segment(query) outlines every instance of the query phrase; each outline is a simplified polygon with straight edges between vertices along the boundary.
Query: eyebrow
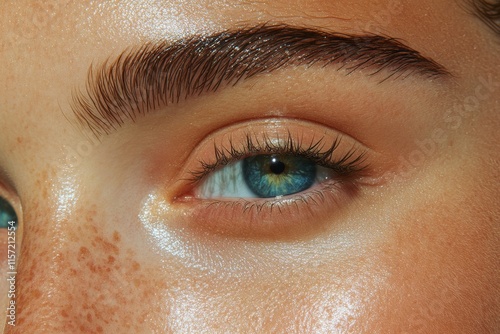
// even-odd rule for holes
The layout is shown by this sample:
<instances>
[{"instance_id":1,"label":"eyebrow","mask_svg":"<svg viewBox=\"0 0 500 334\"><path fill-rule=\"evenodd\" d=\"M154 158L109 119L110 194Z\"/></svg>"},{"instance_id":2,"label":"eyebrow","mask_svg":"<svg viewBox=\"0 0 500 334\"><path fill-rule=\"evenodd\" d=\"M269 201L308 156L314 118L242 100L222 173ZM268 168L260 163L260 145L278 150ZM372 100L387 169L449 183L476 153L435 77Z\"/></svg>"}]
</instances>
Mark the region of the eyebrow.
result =
<instances>
[{"instance_id":1,"label":"eyebrow","mask_svg":"<svg viewBox=\"0 0 500 334\"><path fill-rule=\"evenodd\" d=\"M489 28L498 36L500 36L500 0L491 1L485 0L469 0L465 3L473 10L467 10L482 21Z\"/></svg>"},{"instance_id":2,"label":"eyebrow","mask_svg":"<svg viewBox=\"0 0 500 334\"><path fill-rule=\"evenodd\" d=\"M346 74L361 70L369 76L381 76L381 81L404 78L412 76L430 79L452 76L444 67L394 38L378 35L349 35L308 28L285 25L262 25L248 28L225 31L207 36L193 36L170 43L166 41L146 43L139 47L128 49L112 61L108 60L100 65L90 67L85 88L73 90L71 105L79 125L93 132L98 137L113 132L124 124L159 108L178 103L183 100L234 85L243 80L262 74L270 73L286 67L301 66L333 66L337 71L344 70Z\"/></svg>"}]
</instances>

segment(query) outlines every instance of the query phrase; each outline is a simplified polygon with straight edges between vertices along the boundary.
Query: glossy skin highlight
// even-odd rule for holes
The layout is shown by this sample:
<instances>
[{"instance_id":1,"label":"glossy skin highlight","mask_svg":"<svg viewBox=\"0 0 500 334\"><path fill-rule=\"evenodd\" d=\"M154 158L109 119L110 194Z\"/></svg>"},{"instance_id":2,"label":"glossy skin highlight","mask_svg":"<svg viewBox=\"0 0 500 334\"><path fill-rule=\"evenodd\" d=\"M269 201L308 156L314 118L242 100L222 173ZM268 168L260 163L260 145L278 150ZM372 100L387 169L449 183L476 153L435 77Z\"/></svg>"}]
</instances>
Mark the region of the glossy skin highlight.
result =
<instances>
[{"instance_id":1,"label":"glossy skin highlight","mask_svg":"<svg viewBox=\"0 0 500 334\"><path fill-rule=\"evenodd\" d=\"M2 195L8 196L21 218L17 287L18 291L16 327L6 325L4 333L112 333L215 332L358 333L491 333L500 330L500 248L499 169L500 51L496 36L454 1L316 1L218 1L207 4L203 1L38 2L4 1L0 6L0 64L0 116L0 158ZM201 96L128 125L98 142L75 125L69 104L72 88L84 84L90 64L118 55L127 47L152 40L173 40L197 33L205 34L265 22L317 27L345 33L376 32L403 39L407 44L447 67L454 76L450 83L428 83L415 80L379 82L356 73L350 76L323 68L297 68L258 77L212 95ZM199 156L212 155L210 136L218 131L229 133L233 124L277 118L293 125L295 118L322 125L349 136L372 151L370 167L376 181L362 183L354 196L346 196L316 217L307 216L290 236L279 229L236 231L224 217L233 212L212 213L208 222L189 203L177 200L190 186L183 180ZM267 214L262 224L287 223L282 217Z\"/></svg>"}]
</instances>

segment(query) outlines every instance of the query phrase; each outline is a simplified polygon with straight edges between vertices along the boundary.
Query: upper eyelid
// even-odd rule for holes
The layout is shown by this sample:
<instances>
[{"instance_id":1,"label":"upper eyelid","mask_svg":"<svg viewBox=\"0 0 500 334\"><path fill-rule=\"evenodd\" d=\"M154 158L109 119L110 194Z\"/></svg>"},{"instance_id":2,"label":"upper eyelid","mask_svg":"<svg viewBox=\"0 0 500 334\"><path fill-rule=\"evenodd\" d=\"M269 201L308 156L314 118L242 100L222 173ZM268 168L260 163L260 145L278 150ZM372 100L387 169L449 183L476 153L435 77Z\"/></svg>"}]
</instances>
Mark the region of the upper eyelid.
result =
<instances>
[{"instance_id":1,"label":"upper eyelid","mask_svg":"<svg viewBox=\"0 0 500 334\"><path fill-rule=\"evenodd\" d=\"M213 162L199 161L201 168L197 170L190 170L192 177L190 181L195 183L203 179L208 174L221 167L250 155L261 154L281 153L302 155L309 158L326 167L330 167L334 166L339 167L343 166L344 170L339 172L347 173L352 172L359 172L368 167L364 160L365 160L366 149L356 148L353 147L342 155L333 159L334 154L341 142L343 136L339 134L332 143L328 144L324 141L324 137L320 137L304 144L301 139L294 138L289 131L286 139L281 138L281 144L272 141L268 135L264 134L261 142L250 133L246 133L244 147L236 148L233 144L233 139L228 139L229 147L219 147L214 143L214 154Z\"/></svg>"}]
</instances>

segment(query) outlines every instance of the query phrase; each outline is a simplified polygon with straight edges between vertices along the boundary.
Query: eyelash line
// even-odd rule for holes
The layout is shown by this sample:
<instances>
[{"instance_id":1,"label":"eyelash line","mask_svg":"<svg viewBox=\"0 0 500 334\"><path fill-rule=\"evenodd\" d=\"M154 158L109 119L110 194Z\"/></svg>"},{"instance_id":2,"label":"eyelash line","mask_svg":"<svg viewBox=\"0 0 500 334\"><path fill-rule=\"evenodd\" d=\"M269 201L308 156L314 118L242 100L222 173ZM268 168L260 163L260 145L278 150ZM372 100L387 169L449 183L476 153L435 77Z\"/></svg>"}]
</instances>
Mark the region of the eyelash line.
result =
<instances>
[{"instance_id":1,"label":"eyelash line","mask_svg":"<svg viewBox=\"0 0 500 334\"><path fill-rule=\"evenodd\" d=\"M312 142L304 148L301 140L295 140L289 131L286 141L274 142L265 134L263 143L254 137L249 133L246 134L245 146L241 149L236 148L231 138L229 141L229 148L223 146L219 147L214 143L214 151L215 161L211 163L200 160L201 169L190 171L192 177L188 180L194 183L199 182L210 173L231 163L249 156L259 154L288 154L297 155L306 158L323 167L330 168L340 175L350 175L351 173L360 172L368 167L365 161L365 152L358 153L358 150L354 146L338 160L332 160L333 154L341 143L342 135L337 137L328 149L324 150L325 145L324 138Z\"/></svg>"},{"instance_id":2,"label":"eyelash line","mask_svg":"<svg viewBox=\"0 0 500 334\"><path fill-rule=\"evenodd\" d=\"M301 203L306 205L310 209L312 208L311 203L315 206L321 205L326 201L327 194L325 191L331 192L338 191L338 187L345 183L342 181L337 181L337 182L323 186L323 189L319 190L312 190L306 193L298 194L294 194L292 198L287 198L286 203L281 200L275 200L263 199L256 201L252 201L243 199L232 201L213 200L208 202L207 207L221 207L233 209L240 207L243 213L249 213L253 212L260 214L264 209L268 208L271 215L275 209L281 214L286 210L290 212L295 208L298 210Z\"/></svg>"}]
</instances>

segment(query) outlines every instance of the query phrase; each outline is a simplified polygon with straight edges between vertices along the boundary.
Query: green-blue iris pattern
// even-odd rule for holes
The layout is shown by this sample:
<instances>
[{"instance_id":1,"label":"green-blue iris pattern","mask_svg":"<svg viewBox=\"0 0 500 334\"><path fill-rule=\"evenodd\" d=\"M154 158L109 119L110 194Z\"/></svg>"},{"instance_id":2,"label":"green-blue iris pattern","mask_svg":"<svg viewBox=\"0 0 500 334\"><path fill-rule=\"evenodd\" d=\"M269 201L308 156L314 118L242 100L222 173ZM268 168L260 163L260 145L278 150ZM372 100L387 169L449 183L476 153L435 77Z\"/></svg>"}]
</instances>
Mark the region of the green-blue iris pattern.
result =
<instances>
[{"instance_id":1,"label":"green-blue iris pattern","mask_svg":"<svg viewBox=\"0 0 500 334\"><path fill-rule=\"evenodd\" d=\"M16 227L17 223L17 216L13 208L4 198L0 197L0 228L7 228L11 225L7 224L11 221L12 221L16 222Z\"/></svg>"},{"instance_id":2,"label":"green-blue iris pattern","mask_svg":"<svg viewBox=\"0 0 500 334\"><path fill-rule=\"evenodd\" d=\"M300 156L286 155L259 155L246 158L243 161L243 176L247 185L252 191L256 195L263 198L269 198L279 196L284 196L300 192L307 189L313 185L316 179L317 165L309 159Z\"/></svg>"}]
</instances>

